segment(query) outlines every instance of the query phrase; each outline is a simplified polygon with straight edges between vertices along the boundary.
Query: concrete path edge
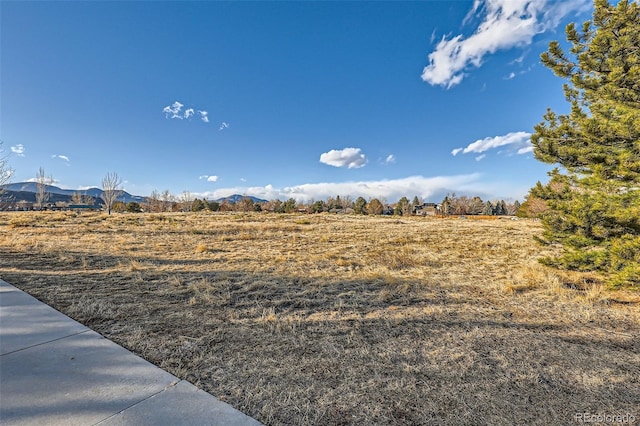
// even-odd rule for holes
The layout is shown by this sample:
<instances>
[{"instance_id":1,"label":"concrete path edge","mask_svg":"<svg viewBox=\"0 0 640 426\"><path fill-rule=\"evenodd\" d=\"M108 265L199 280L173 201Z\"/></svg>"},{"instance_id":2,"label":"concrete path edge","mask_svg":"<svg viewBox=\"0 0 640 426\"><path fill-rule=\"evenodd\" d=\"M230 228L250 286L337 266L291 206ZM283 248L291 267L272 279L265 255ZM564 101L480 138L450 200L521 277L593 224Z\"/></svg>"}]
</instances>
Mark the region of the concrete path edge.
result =
<instances>
[{"instance_id":1,"label":"concrete path edge","mask_svg":"<svg viewBox=\"0 0 640 426\"><path fill-rule=\"evenodd\" d=\"M5 425L184 425L260 425L260 423L186 381L182 380L159 368L8 283L0 279L0 424Z\"/></svg>"}]
</instances>

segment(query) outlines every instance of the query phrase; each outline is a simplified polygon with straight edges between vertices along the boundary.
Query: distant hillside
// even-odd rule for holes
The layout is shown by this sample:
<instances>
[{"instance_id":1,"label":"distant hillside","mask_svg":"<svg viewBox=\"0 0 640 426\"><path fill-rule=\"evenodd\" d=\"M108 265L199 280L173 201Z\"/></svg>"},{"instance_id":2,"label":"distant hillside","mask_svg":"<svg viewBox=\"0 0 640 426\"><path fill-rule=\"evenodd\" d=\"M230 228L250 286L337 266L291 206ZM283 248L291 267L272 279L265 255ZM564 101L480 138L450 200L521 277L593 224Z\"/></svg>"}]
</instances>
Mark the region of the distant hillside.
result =
<instances>
[{"instance_id":1,"label":"distant hillside","mask_svg":"<svg viewBox=\"0 0 640 426\"><path fill-rule=\"evenodd\" d=\"M0 186L5 192L2 197L5 199L10 199L14 202L24 201L29 202L35 202L35 196L37 192L37 184L34 182L19 182L17 183L12 183ZM79 193L93 197L97 205L102 203L101 196L104 190L97 188L91 188L84 190L76 190L64 189L51 185L46 185L46 191L50 194L49 203L62 202L71 202L72 194ZM145 197L131 195L124 190L122 194L117 200L125 203L134 202L140 203L145 201Z\"/></svg>"},{"instance_id":2,"label":"distant hillside","mask_svg":"<svg viewBox=\"0 0 640 426\"><path fill-rule=\"evenodd\" d=\"M229 196L216 199L215 201L221 203L227 201L231 204L233 204L239 201L244 198L249 198L256 203L264 203L268 201L268 200L261 199L253 196L242 195L238 194L234 194Z\"/></svg>"},{"instance_id":3,"label":"distant hillside","mask_svg":"<svg viewBox=\"0 0 640 426\"><path fill-rule=\"evenodd\" d=\"M37 185L35 182L18 182L4 185L0 185L0 188L6 192L2 195L2 199L11 199L13 203L22 201L34 203L36 199ZM61 202L65 202L70 203L73 195L77 193L90 196L94 198L96 204L104 204L100 197L104 191L99 188L91 188L84 190L78 190L64 189L51 185L46 185L46 190L50 195L48 202L52 203ZM215 201L220 203L227 202L233 204L246 197L250 198L256 203L263 203L269 201L255 197L237 194L234 194L229 196L216 199ZM146 201L146 197L132 195L125 191L117 200L126 203L132 202L143 203Z\"/></svg>"}]
</instances>

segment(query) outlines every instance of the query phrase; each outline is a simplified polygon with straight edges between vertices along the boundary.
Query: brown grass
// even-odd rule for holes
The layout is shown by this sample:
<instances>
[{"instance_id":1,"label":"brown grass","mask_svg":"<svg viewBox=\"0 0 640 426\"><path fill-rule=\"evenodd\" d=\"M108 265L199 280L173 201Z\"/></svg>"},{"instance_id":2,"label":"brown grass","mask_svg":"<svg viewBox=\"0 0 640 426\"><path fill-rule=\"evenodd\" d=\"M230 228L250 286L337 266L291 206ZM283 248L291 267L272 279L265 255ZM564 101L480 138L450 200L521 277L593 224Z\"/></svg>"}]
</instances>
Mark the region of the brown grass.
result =
<instances>
[{"instance_id":1,"label":"brown grass","mask_svg":"<svg viewBox=\"0 0 640 426\"><path fill-rule=\"evenodd\" d=\"M637 294L605 292L596 277L580 274L559 274L542 267L534 259L554 253L531 242L541 227L534 221L483 221L314 215L232 214L107 215L103 214L40 213L0 213L0 277L15 285L174 374L193 383L266 424L572 424L575 413L631 414L640 419L640 312Z\"/></svg>"}]
</instances>

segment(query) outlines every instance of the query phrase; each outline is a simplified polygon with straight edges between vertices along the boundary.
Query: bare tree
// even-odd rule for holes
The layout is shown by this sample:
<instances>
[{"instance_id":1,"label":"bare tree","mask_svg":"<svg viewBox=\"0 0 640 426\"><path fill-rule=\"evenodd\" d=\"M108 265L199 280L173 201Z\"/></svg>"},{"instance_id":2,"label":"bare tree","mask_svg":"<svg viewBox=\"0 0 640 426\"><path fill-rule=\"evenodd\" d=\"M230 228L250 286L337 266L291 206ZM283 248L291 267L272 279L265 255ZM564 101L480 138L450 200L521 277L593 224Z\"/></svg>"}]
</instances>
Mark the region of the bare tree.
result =
<instances>
[{"instance_id":1,"label":"bare tree","mask_svg":"<svg viewBox=\"0 0 640 426\"><path fill-rule=\"evenodd\" d=\"M154 189L148 197L146 197L146 210L150 212L159 212L161 209L160 195L157 190Z\"/></svg>"},{"instance_id":2,"label":"bare tree","mask_svg":"<svg viewBox=\"0 0 640 426\"><path fill-rule=\"evenodd\" d=\"M375 215L380 215L383 213L384 207L382 203L379 199L375 198L369 201L366 209L368 214Z\"/></svg>"},{"instance_id":3,"label":"bare tree","mask_svg":"<svg viewBox=\"0 0 640 426\"><path fill-rule=\"evenodd\" d=\"M6 190L4 186L9 183L13 173L13 170L9 167L8 162L8 156L4 154L2 147L3 142L0 139L0 209L4 210L10 206L12 201L10 197L5 196Z\"/></svg>"},{"instance_id":4,"label":"bare tree","mask_svg":"<svg viewBox=\"0 0 640 426\"><path fill-rule=\"evenodd\" d=\"M171 207L173 203L175 200L175 196L167 189L160 194L160 198L162 207L162 212L164 212L171 211Z\"/></svg>"},{"instance_id":5,"label":"bare tree","mask_svg":"<svg viewBox=\"0 0 640 426\"><path fill-rule=\"evenodd\" d=\"M35 179L36 187L36 205L40 211L42 210L45 203L49 200L51 195L48 189L48 183L50 183L54 180L51 177L49 178L46 177L45 171L41 166L36 175L36 181Z\"/></svg>"},{"instance_id":6,"label":"bare tree","mask_svg":"<svg viewBox=\"0 0 640 426\"><path fill-rule=\"evenodd\" d=\"M75 205L78 205L83 203L83 198L81 193L79 192L74 192L71 197L71 203Z\"/></svg>"},{"instance_id":7,"label":"bare tree","mask_svg":"<svg viewBox=\"0 0 640 426\"><path fill-rule=\"evenodd\" d=\"M192 206L194 201L194 197L193 196L189 191L185 190L184 190L179 198L179 203L180 201L182 211L188 212L192 210Z\"/></svg>"},{"instance_id":8,"label":"bare tree","mask_svg":"<svg viewBox=\"0 0 640 426\"><path fill-rule=\"evenodd\" d=\"M255 207L255 205L254 200L247 196L243 196L239 201L234 204L235 209L238 211L247 212L254 211Z\"/></svg>"},{"instance_id":9,"label":"bare tree","mask_svg":"<svg viewBox=\"0 0 640 426\"><path fill-rule=\"evenodd\" d=\"M4 154L4 150L2 148L3 143L0 139L0 186L8 183L14 171L9 167L8 162L8 157ZM4 188L0 187L0 196L5 192Z\"/></svg>"},{"instance_id":10,"label":"bare tree","mask_svg":"<svg viewBox=\"0 0 640 426\"><path fill-rule=\"evenodd\" d=\"M72 195L71 200L72 204L79 205L90 205L94 204L94 198L89 195L85 193L84 194L80 192L74 192Z\"/></svg>"},{"instance_id":11,"label":"bare tree","mask_svg":"<svg viewBox=\"0 0 640 426\"><path fill-rule=\"evenodd\" d=\"M122 183L122 181L119 177L116 172L110 172L102 179L102 188L103 192L100 197L104 202L109 215L112 210L113 206L116 201L122 194L122 190L119 188Z\"/></svg>"},{"instance_id":12,"label":"bare tree","mask_svg":"<svg viewBox=\"0 0 640 426\"><path fill-rule=\"evenodd\" d=\"M353 208L354 201L350 195L342 195L344 196L340 197L340 203L343 210L345 210L348 208Z\"/></svg>"}]
</instances>

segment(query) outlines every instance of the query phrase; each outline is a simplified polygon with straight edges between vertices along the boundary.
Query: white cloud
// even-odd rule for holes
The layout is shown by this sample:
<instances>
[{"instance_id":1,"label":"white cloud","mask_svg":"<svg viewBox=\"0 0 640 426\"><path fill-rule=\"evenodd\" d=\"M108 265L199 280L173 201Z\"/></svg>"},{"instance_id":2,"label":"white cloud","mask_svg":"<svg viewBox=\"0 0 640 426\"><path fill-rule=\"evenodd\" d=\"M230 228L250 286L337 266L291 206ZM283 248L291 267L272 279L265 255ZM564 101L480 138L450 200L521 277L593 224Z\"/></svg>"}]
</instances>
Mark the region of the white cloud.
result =
<instances>
[{"instance_id":1,"label":"white cloud","mask_svg":"<svg viewBox=\"0 0 640 426\"><path fill-rule=\"evenodd\" d=\"M339 195L350 195L353 199L361 196L366 199L375 198L383 198L389 202L394 202L403 196L412 197L417 196L431 202L440 202L447 193L454 192L459 195L479 196L484 199L522 199L527 192L529 188L515 188L504 182L489 182L481 181L482 174L475 173L467 175L443 176L433 177L413 176L399 179L371 181L310 183L282 188L277 188L271 185L252 187L237 187L223 188L194 195L200 198L215 199L236 194L245 194L268 200L293 198L300 202L308 202L312 200L322 200Z\"/></svg>"},{"instance_id":2,"label":"white cloud","mask_svg":"<svg viewBox=\"0 0 640 426\"><path fill-rule=\"evenodd\" d=\"M573 12L580 12L590 5L590 0L564 0L559 2L544 0L487 0L483 2L476 0L469 15L465 18L465 22L469 21L471 16L477 12L484 15L482 21L472 35L466 38L462 34L449 38L444 36L436 46L435 50L428 55L429 64L424 68L421 76L424 81L432 85L438 85L450 88L460 83L465 76L465 70L481 67L485 56L501 50L530 45L534 36L556 27L564 16Z\"/></svg>"},{"instance_id":3,"label":"white cloud","mask_svg":"<svg viewBox=\"0 0 640 426\"><path fill-rule=\"evenodd\" d=\"M172 105L164 107L163 111L165 114L166 118L175 118L182 119L183 117L181 114L181 110L184 105L181 103L177 101L175 101Z\"/></svg>"},{"instance_id":4,"label":"white cloud","mask_svg":"<svg viewBox=\"0 0 640 426\"><path fill-rule=\"evenodd\" d=\"M360 148L345 148L341 150L331 150L328 152L321 154L320 158L320 162L329 165L336 167L359 168L363 167L367 162L366 156L362 154Z\"/></svg>"},{"instance_id":5,"label":"white cloud","mask_svg":"<svg viewBox=\"0 0 640 426\"><path fill-rule=\"evenodd\" d=\"M196 110L193 108L187 108L183 114L182 109L185 105L180 102L176 101L170 105L163 108L164 113L166 118L179 119L188 119L196 114ZM206 123L209 123L208 112L203 110L197 110L201 120Z\"/></svg>"},{"instance_id":6,"label":"white cloud","mask_svg":"<svg viewBox=\"0 0 640 426\"><path fill-rule=\"evenodd\" d=\"M66 162L66 163L70 163L70 160L68 156L62 155L54 155L56 154L52 155L52 158L57 158L62 160Z\"/></svg>"},{"instance_id":7,"label":"white cloud","mask_svg":"<svg viewBox=\"0 0 640 426\"><path fill-rule=\"evenodd\" d=\"M212 175L203 175L198 177L201 180L205 179L209 182L216 182L219 178L218 176Z\"/></svg>"},{"instance_id":8,"label":"white cloud","mask_svg":"<svg viewBox=\"0 0 640 426\"><path fill-rule=\"evenodd\" d=\"M18 144L14 146L12 146L10 147L11 151L18 156L23 157L25 156L24 151L25 153L25 149L23 145L22 144Z\"/></svg>"},{"instance_id":9,"label":"white cloud","mask_svg":"<svg viewBox=\"0 0 640 426\"><path fill-rule=\"evenodd\" d=\"M523 63L526 56L526 53L523 53L522 55L512 61L511 64L521 64Z\"/></svg>"},{"instance_id":10,"label":"white cloud","mask_svg":"<svg viewBox=\"0 0 640 426\"><path fill-rule=\"evenodd\" d=\"M394 155L393 154L389 154L384 161L385 164L392 164L396 162L396 159Z\"/></svg>"},{"instance_id":11,"label":"white cloud","mask_svg":"<svg viewBox=\"0 0 640 426\"><path fill-rule=\"evenodd\" d=\"M229 124L226 122L222 122L219 128L220 132L221 131L225 129L229 128Z\"/></svg>"},{"instance_id":12,"label":"white cloud","mask_svg":"<svg viewBox=\"0 0 640 426\"><path fill-rule=\"evenodd\" d=\"M482 154L478 156L474 159L477 161L480 161L487 156L485 155L487 154Z\"/></svg>"},{"instance_id":13,"label":"white cloud","mask_svg":"<svg viewBox=\"0 0 640 426\"><path fill-rule=\"evenodd\" d=\"M457 148L451 151L454 156L461 152L464 154L471 153L482 153L495 148L507 146L519 154L522 154L533 151L533 148L530 141L531 133L521 131L519 132L512 132L502 136L489 137L475 141L464 148ZM482 155L480 159L485 158Z\"/></svg>"},{"instance_id":14,"label":"white cloud","mask_svg":"<svg viewBox=\"0 0 640 426\"><path fill-rule=\"evenodd\" d=\"M390 202L394 202L402 196L417 196L439 202L449 191L459 194L467 193L476 195L484 193L478 185L480 175L476 174L452 176L443 176L427 178L422 176L413 176L400 179L371 181L310 183L283 188L276 188L271 185L252 187L242 187L224 188L199 194L197 196L212 199L226 197L233 194L247 194L268 200L293 198L301 202L306 202L312 200L325 200L329 197L334 197L338 194L350 195L351 197L378 198L383 198Z\"/></svg>"},{"instance_id":15,"label":"white cloud","mask_svg":"<svg viewBox=\"0 0 640 426\"><path fill-rule=\"evenodd\" d=\"M524 154L533 152L534 148L534 146L530 144L530 145L518 149L517 154Z\"/></svg>"}]
</instances>

